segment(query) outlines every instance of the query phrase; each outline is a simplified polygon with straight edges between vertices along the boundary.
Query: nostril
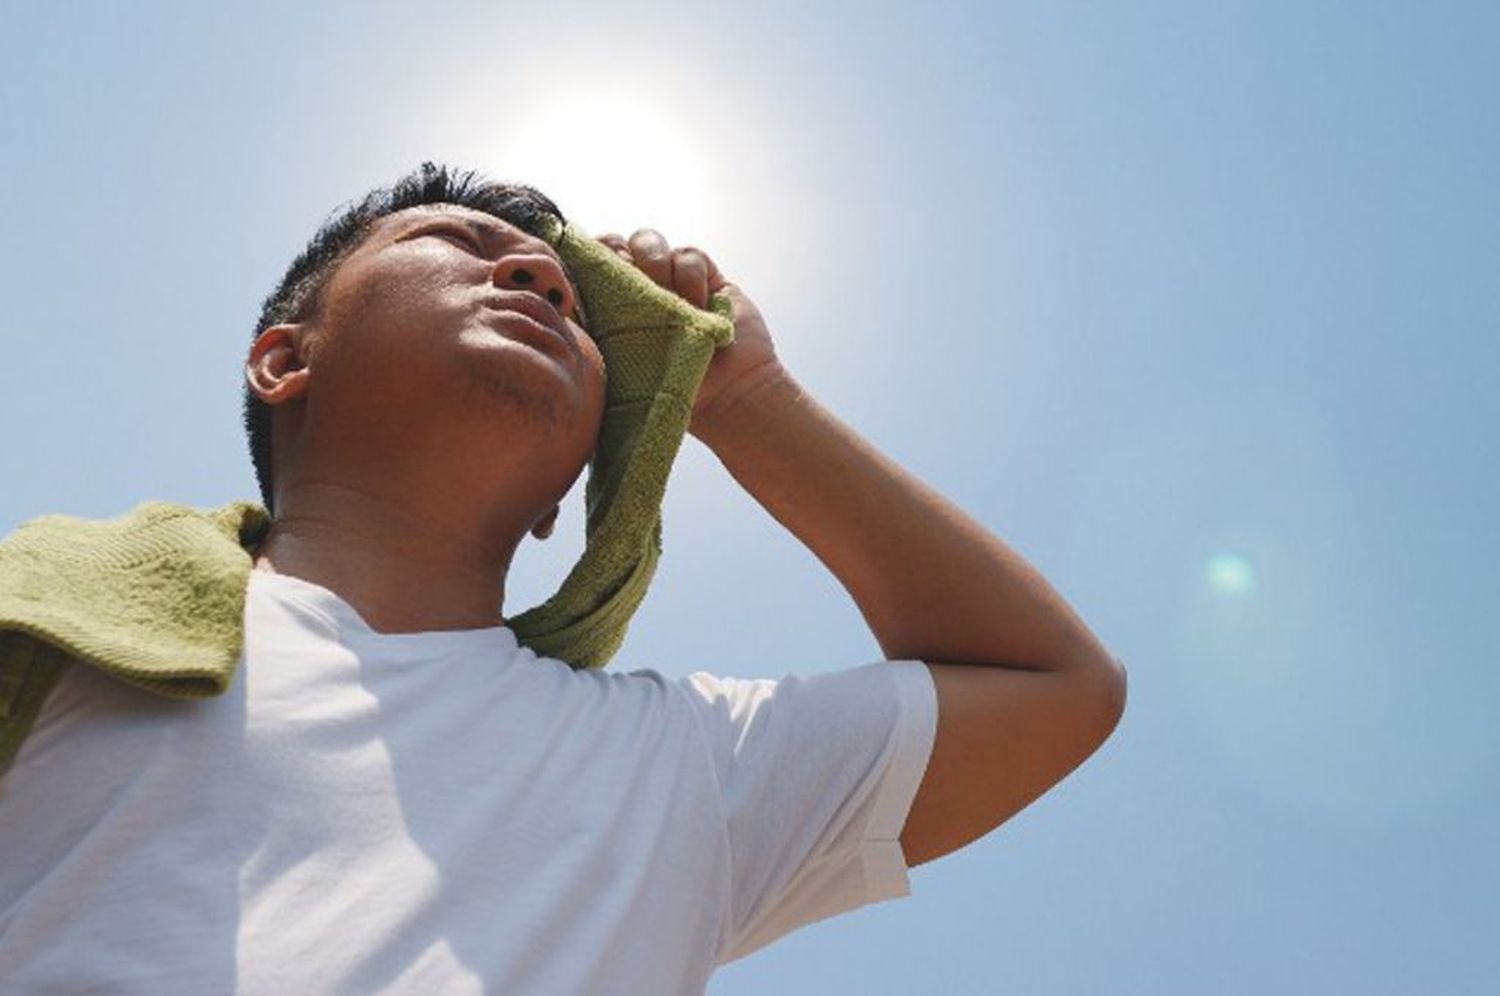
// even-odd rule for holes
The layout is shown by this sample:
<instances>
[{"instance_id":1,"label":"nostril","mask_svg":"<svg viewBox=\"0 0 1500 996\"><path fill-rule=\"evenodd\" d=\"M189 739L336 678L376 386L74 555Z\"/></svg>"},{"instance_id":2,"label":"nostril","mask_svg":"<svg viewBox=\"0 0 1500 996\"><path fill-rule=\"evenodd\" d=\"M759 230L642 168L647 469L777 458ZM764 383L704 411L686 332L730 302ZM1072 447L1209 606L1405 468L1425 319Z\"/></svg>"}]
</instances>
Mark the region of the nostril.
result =
<instances>
[{"instance_id":1,"label":"nostril","mask_svg":"<svg viewBox=\"0 0 1500 996\"><path fill-rule=\"evenodd\" d=\"M502 260L493 273L493 281L497 286L522 288L543 297L561 314L566 308L569 314L576 310L576 303L572 301L572 288L567 283L565 273L549 258L545 259L535 256L539 260L534 268L528 261L517 259Z\"/></svg>"}]
</instances>

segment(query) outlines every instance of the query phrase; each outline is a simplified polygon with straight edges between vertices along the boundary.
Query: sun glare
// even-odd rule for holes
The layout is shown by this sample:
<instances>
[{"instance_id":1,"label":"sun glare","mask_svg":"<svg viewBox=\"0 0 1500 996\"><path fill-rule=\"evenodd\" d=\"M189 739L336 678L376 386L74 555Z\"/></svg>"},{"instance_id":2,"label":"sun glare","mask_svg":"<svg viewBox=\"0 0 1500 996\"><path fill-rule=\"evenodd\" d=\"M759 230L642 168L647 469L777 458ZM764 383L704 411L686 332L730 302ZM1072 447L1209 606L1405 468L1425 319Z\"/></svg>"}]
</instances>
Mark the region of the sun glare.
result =
<instances>
[{"instance_id":1,"label":"sun glare","mask_svg":"<svg viewBox=\"0 0 1500 996\"><path fill-rule=\"evenodd\" d=\"M613 231L627 236L640 227L657 228L674 245L700 238L704 200L701 163L685 134L647 101L616 95L593 94L539 107L534 117L519 124L497 159L504 178L532 184L552 197L567 217L592 235Z\"/></svg>"}]
</instances>

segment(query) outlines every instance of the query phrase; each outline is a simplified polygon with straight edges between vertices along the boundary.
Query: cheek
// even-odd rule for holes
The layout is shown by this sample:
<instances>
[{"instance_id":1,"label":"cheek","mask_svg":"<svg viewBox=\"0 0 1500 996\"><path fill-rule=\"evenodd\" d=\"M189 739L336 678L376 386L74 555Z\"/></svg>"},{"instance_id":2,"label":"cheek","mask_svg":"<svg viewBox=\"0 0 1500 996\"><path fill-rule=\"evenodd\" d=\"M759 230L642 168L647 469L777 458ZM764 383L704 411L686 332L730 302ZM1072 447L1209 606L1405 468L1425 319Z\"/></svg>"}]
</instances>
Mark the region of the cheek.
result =
<instances>
[{"instance_id":1,"label":"cheek","mask_svg":"<svg viewBox=\"0 0 1500 996\"><path fill-rule=\"evenodd\" d=\"M425 325L440 319L447 310L446 290L456 286L459 278L433 253L418 251L392 252L372 265L355 268L345 274L330 305L330 314L341 327L364 329L375 335L388 329Z\"/></svg>"},{"instance_id":2,"label":"cheek","mask_svg":"<svg viewBox=\"0 0 1500 996\"><path fill-rule=\"evenodd\" d=\"M604 403L607 381L607 372L602 355L595 344L590 339L585 349L585 359L593 371L597 384L597 392L601 409Z\"/></svg>"},{"instance_id":3,"label":"cheek","mask_svg":"<svg viewBox=\"0 0 1500 996\"><path fill-rule=\"evenodd\" d=\"M581 361L586 370L590 371L590 376L602 385L605 378L605 367L603 357L595 340L577 324L570 321L569 325L576 338L577 345L581 354Z\"/></svg>"}]
</instances>

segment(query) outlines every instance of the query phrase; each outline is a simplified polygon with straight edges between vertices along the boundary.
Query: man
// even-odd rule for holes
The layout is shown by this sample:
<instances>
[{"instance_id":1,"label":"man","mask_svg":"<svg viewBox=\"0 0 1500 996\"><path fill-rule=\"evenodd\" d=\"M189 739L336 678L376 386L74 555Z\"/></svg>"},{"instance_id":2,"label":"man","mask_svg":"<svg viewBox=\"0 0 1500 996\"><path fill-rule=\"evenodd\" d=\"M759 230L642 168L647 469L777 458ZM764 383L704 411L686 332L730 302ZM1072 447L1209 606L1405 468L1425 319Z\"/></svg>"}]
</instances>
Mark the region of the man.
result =
<instances>
[{"instance_id":1,"label":"man","mask_svg":"<svg viewBox=\"0 0 1500 996\"><path fill-rule=\"evenodd\" d=\"M428 165L328 222L266 301L245 366L247 430L271 529L252 560L239 681L218 699L143 708L139 693L88 668L70 668L0 787L0 973L16 991L399 993L701 993L712 971L812 921L909 892L906 871L980 838L1074 769L1109 736L1124 709L1125 672L1040 574L975 521L883 456L808 395L779 360L763 316L702 250L673 246L650 228L600 241L697 308L718 292L733 300L735 341L716 353L693 403L690 430L764 508L820 557L858 604L887 660L778 681L725 678L701 671L673 682L652 669L580 671L519 646L504 616L505 577L519 542L551 533L559 504L587 464L602 421L606 372L567 269L535 225L557 207L538 192Z\"/></svg>"}]
</instances>

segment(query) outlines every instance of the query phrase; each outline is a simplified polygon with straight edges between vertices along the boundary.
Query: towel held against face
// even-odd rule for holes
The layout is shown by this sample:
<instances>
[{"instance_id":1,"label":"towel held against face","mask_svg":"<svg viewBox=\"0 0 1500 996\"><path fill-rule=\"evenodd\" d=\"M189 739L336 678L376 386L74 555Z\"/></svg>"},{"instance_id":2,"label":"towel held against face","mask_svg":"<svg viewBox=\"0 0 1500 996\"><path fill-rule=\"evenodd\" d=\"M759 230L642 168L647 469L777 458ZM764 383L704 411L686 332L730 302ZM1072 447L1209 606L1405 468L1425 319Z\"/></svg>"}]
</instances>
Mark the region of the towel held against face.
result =
<instances>
[{"instance_id":1,"label":"towel held against face","mask_svg":"<svg viewBox=\"0 0 1500 996\"><path fill-rule=\"evenodd\" d=\"M12 760L68 660L77 660L148 692L178 700L220 695L230 686L243 644L243 609L254 552L270 530L271 520L263 505L245 499L207 510L163 501L146 501L116 519L96 520L49 514L24 522L0 542L0 767ZM548 215L539 234L558 250L582 298L588 333L596 342L606 366L605 410L585 489L585 549L553 597L507 621L521 645L578 669L604 667L617 650L654 574L661 551L661 508L669 473L689 424L694 399L716 349L733 342L732 304L726 295L715 294L704 311L694 307L575 226Z\"/></svg>"}]
</instances>

